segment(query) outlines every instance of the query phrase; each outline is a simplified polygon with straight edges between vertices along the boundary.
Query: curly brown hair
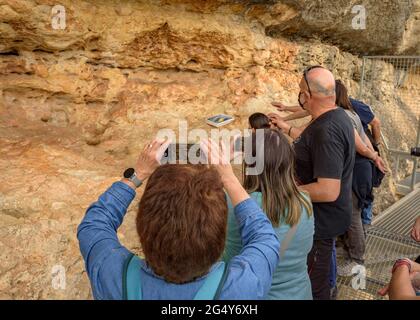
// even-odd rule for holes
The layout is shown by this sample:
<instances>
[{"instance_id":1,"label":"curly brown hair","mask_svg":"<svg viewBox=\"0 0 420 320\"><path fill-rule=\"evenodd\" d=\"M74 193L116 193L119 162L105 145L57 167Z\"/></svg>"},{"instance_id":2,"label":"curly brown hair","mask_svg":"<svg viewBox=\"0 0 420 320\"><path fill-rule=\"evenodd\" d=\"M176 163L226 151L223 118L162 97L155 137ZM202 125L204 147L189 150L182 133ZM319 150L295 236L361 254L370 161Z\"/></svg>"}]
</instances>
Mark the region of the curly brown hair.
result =
<instances>
[{"instance_id":1,"label":"curly brown hair","mask_svg":"<svg viewBox=\"0 0 420 320\"><path fill-rule=\"evenodd\" d=\"M146 261L156 274L173 283L186 283L207 273L212 265L221 257L224 248L227 224L227 206L225 192L218 172L212 167L201 165L194 165L168 164L159 167L150 177L140 202L136 222L138 232Z\"/></svg>"}]
</instances>

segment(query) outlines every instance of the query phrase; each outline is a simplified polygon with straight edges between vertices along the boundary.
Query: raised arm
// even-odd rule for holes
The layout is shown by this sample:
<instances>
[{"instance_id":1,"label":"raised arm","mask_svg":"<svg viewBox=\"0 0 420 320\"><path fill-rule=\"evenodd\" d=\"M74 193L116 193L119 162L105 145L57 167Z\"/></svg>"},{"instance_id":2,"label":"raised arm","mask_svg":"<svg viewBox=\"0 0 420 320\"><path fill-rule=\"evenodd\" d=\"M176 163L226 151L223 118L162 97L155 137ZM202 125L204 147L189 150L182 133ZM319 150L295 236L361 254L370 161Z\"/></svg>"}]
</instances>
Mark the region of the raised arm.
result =
<instances>
[{"instance_id":1,"label":"raised arm","mask_svg":"<svg viewBox=\"0 0 420 320\"><path fill-rule=\"evenodd\" d=\"M302 111L302 109L299 105L289 106L285 106L283 103L279 102L272 102L271 104L275 107L276 107L278 111L290 112L294 113L300 111Z\"/></svg>"},{"instance_id":2,"label":"raised arm","mask_svg":"<svg viewBox=\"0 0 420 320\"><path fill-rule=\"evenodd\" d=\"M128 250L121 245L117 235L117 231L121 224L128 208L135 196L135 187L133 183L126 179L121 180L123 181L116 182L105 192L100 196L98 200L89 206L84 217L77 230L77 235L79 242L80 250L86 265L86 270L91 282L94 297L98 299L104 298L102 294L103 288L111 284L119 286L120 282L115 283L111 280L105 283L104 279L100 280L101 276L101 272L107 272L107 269L113 269L122 268L123 262L128 255ZM155 141L147 145L140 156L139 156L135 170L138 177L142 181L148 177L159 164L159 160L167 146L167 142ZM118 288L114 293L121 292L121 288ZM119 295L111 297L116 299L121 298Z\"/></svg>"},{"instance_id":3,"label":"raised arm","mask_svg":"<svg viewBox=\"0 0 420 320\"><path fill-rule=\"evenodd\" d=\"M283 118L284 121L289 121L304 118L308 116L310 116L309 115L308 111L304 110L299 110Z\"/></svg>"},{"instance_id":4,"label":"raised arm","mask_svg":"<svg viewBox=\"0 0 420 320\"><path fill-rule=\"evenodd\" d=\"M81 253L85 262L86 268L89 278L93 281L97 277L97 273L101 263L113 250L122 248L117 236L117 231L121 224L128 208L135 196L135 191L125 183L121 182L115 182L110 188L101 195L97 201L90 205L86 212L87 213L78 227L77 234Z\"/></svg>"},{"instance_id":5,"label":"raised arm","mask_svg":"<svg viewBox=\"0 0 420 320\"><path fill-rule=\"evenodd\" d=\"M228 288L222 292L221 299L227 299L234 296L240 299L263 299L270 289L272 280L273 273L277 265L279 258L279 252L280 244L270 221L255 201L248 194L234 174L227 155L224 154L224 147L219 148L214 142L210 140L202 143L202 149L211 163L217 163L216 167L221 177L224 187L230 198L234 207L235 216L239 226L243 247L240 254L232 258L229 264L229 273L224 288ZM246 281L240 281L241 278ZM235 290L235 294L231 293Z\"/></svg>"},{"instance_id":6,"label":"raised arm","mask_svg":"<svg viewBox=\"0 0 420 320\"><path fill-rule=\"evenodd\" d=\"M268 116L272 124L282 131L283 133L288 135L294 140L299 137L309 124L311 122L309 122L305 124L300 127L295 127L286 122L279 114L273 113L269 113Z\"/></svg>"}]
</instances>

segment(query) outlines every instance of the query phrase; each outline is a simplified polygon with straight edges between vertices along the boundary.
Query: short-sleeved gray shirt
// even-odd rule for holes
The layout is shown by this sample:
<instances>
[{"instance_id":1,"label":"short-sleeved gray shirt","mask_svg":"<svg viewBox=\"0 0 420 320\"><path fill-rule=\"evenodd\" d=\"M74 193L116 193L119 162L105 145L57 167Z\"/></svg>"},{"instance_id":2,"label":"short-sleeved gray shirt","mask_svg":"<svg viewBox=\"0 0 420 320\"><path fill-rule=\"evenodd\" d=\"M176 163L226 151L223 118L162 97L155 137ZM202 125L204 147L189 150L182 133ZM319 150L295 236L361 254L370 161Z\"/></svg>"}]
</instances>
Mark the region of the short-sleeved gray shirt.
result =
<instances>
[{"instance_id":1,"label":"short-sleeved gray shirt","mask_svg":"<svg viewBox=\"0 0 420 320\"><path fill-rule=\"evenodd\" d=\"M363 142L366 144L366 140L367 138L363 128L363 126L359 116L354 112L350 110L344 109L346 113L349 117L354 128L355 128Z\"/></svg>"}]
</instances>

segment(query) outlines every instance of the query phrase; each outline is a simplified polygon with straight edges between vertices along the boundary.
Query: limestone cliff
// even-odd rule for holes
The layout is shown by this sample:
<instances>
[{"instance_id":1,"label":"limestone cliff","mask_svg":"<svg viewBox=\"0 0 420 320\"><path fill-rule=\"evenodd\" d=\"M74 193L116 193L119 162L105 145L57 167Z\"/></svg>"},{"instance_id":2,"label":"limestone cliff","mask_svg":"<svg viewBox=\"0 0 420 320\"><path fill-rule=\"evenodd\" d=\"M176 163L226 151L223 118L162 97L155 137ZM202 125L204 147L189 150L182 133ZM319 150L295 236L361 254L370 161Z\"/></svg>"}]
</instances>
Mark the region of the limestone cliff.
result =
<instances>
[{"instance_id":1,"label":"limestone cliff","mask_svg":"<svg viewBox=\"0 0 420 320\"><path fill-rule=\"evenodd\" d=\"M133 164L141 146L161 128L177 129L179 120L187 120L189 128L208 128L203 120L206 116L221 112L232 114L237 120L228 127L247 128L247 117L252 113L273 111L269 104L273 99L295 104L299 82L304 65L322 64L334 71L336 77L344 80L353 95L357 94L361 71L361 60L358 55L369 53L419 53L418 26L419 1L383 1L363 0L368 12L367 29L363 32L351 29L351 8L357 1L275 1L177 0L123 1L109 0L87 1L59 1L66 11L66 25L64 29L54 29L52 25L54 0L0 0L0 169L2 181L0 189L0 298L54 298L83 299L91 297L89 285L77 244L76 229L88 205L114 181L119 178L124 168ZM135 204L130 207L126 222L119 232L122 243L137 252L141 251L134 228ZM64 290L54 288L52 267L62 265L66 272L66 286ZM382 192L382 207L393 201L391 181L387 181ZM383 99L390 107L397 103L391 93L385 91L377 100ZM402 138L404 133L389 127L388 131Z\"/></svg>"}]
</instances>

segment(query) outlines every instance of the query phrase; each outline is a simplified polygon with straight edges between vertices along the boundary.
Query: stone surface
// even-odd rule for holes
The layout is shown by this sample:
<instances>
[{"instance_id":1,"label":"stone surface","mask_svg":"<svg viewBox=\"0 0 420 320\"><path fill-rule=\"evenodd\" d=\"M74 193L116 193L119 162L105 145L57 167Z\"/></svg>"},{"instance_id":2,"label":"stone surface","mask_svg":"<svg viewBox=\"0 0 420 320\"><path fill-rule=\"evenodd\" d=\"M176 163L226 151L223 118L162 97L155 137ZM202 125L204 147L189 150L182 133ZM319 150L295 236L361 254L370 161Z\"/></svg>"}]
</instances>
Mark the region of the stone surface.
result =
<instances>
[{"instance_id":1,"label":"stone surface","mask_svg":"<svg viewBox=\"0 0 420 320\"><path fill-rule=\"evenodd\" d=\"M259 20L265 25L267 33L273 36L281 35L286 36L299 36L305 38L317 37L325 42L337 45L343 49L358 54L420 54L420 43L418 37L420 30L420 0L406 0L400 1L388 0L384 1L368 0L361 1L357 0L320 1L306 0L285 0L283 1L265 1L248 11L248 15ZM364 25L359 22L364 19Z\"/></svg>"},{"instance_id":2,"label":"stone surface","mask_svg":"<svg viewBox=\"0 0 420 320\"><path fill-rule=\"evenodd\" d=\"M296 28L297 34L312 23L307 12L322 13L323 8L305 6L306 2L247 1L119 1L103 0L92 2L64 0L60 2L67 10L66 30L54 30L51 26L51 9L57 3L46 0L0 0L0 177L0 298L25 299L91 299L89 284L78 248L76 229L88 206L114 181L118 179L125 168L133 165L140 148L162 128L178 129L179 120L186 120L190 129L197 128L209 129L204 120L207 116L222 112L235 116L235 121L227 128L247 128L247 117L254 111L267 112L274 111L270 104L274 99L296 104L299 78L305 65L323 64L333 70L337 78L343 79L353 95L358 93L361 70L361 59L324 41L313 39L302 41L289 35L291 28ZM140 190L118 235L125 246L137 252L141 252L134 226L135 208L142 190ZM383 105L384 113L399 104L385 78L378 78L381 86L368 92L370 98ZM389 178L379 192L380 198L378 210L393 202L393 180ZM53 267L64 266L67 281L65 290L53 288ZM404 132L391 122L385 129L385 135L404 140ZM267 30L280 21L291 21L286 33L276 31L273 38ZM295 24L293 18L304 16L306 25ZM375 46L373 38L371 43L363 42L366 47ZM387 75L392 77L394 70L390 68ZM392 42L391 49L399 46ZM388 32L395 32L391 25Z\"/></svg>"}]
</instances>

